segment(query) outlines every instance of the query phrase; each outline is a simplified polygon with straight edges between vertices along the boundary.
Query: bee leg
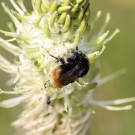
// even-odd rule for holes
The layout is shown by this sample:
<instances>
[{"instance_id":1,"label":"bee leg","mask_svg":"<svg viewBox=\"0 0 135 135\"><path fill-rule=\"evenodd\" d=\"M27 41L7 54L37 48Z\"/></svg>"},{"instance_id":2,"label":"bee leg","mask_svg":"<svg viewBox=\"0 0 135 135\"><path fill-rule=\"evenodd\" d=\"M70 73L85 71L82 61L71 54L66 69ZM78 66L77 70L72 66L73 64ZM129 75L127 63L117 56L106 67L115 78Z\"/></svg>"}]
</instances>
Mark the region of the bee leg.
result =
<instances>
[{"instance_id":1,"label":"bee leg","mask_svg":"<svg viewBox=\"0 0 135 135\"><path fill-rule=\"evenodd\" d=\"M46 110L48 114L48 108L51 103L50 98L50 96L47 96L46 103ZM50 83L52 82L49 80L45 82L44 87L46 90L46 86L49 82Z\"/></svg>"},{"instance_id":2,"label":"bee leg","mask_svg":"<svg viewBox=\"0 0 135 135\"><path fill-rule=\"evenodd\" d=\"M49 109L49 105L51 104L50 97L51 96L47 96L46 103L46 112L48 115L49 111L48 113Z\"/></svg>"},{"instance_id":3,"label":"bee leg","mask_svg":"<svg viewBox=\"0 0 135 135\"><path fill-rule=\"evenodd\" d=\"M46 90L46 86L49 82L50 83L52 82L49 80L45 82L44 87Z\"/></svg>"},{"instance_id":4,"label":"bee leg","mask_svg":"<svg viewBox=\"0 0 135 135\"><path fill-rule=\"evenodd\" d=\"M51 101L50 100L50 96L47 96L46 104L49 105L50 105Z\"/></svg>"}]
</instances>

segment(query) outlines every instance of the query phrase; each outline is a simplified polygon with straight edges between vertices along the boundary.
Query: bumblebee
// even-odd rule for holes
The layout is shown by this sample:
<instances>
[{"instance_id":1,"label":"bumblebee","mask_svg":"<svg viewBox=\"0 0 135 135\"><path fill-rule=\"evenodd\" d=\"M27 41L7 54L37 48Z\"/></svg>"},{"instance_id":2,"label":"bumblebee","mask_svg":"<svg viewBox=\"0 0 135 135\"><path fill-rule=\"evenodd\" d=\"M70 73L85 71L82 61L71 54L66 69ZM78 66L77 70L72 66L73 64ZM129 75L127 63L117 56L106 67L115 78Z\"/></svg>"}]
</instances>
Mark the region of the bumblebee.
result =
<instances>
[{"instance_id":1,"label":"bumblebee","mask_svg":"<svg viewBox=\"0 0 135 135\"><path fill-rule=\"evenodd\" d=\"M87 74L90 68L89 61L86 55L79 50L78 51L78 47L75 47L77 48L71 51L71 56L65 59L67 60L64 60L64 58L53 56L55 55L50 54L48 50L46 50L50 56L51 56L56 59L56 60L61 62L61 65L58 66L53 68L50 72L49 74L50 76L50 80L54 87L61 88L62 88L62 87L74 82L77 78L80 78Z\"/></svg>"}]
</instances>

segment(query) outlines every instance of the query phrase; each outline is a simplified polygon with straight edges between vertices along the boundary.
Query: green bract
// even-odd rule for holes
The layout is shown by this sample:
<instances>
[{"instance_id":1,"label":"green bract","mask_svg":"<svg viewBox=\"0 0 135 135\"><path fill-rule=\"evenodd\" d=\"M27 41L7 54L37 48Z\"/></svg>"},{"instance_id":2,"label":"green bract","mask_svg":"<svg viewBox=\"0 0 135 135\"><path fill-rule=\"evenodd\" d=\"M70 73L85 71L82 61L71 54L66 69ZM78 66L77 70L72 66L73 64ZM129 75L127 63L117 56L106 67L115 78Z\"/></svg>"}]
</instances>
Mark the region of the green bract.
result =
<instances>
[{"instance_id":1,"label":"green bract","mask_svg":"<svg viewBox=\"0 0 135 135\"><path fill-rule=\"evenodd\" d=\"M0 106L8 108L15 106L21 103L25 103L24 110L20 115L18 120L14 121L12 125L16 127L19 135L89 135L89 130L91 123L91 115L94 111L92 107L94 105L110 110L126 110L131 108L133 106L130 105L122 107L112 106L134 101L135 98L131 98L111 101L96 101L93 97L93 93L95 88L123 73L124 70L101 79L99 73L99 69L94 63L93 66L93 71L89 73L84 77L77 80L73 83L61 88L56 88L49 84L44 88L44 83L50 79L49 74L50 69L59 65L54 58L50 57L44 48L58 56L65 58L69 56L68 51L75 48L78 43L78 45L80 50L88 56L91 65L95 62L103 52L105 50L107 42L111 40L120 30L116 29L113 34L109 36L109 30L105 31L110 19L110 15L108 12L104 23L101 27L98 32L95 32L96 23L101 15L101 11L98 11L95 19L90 21L90 1L88 0L31 0L33 7L32 13L29 14L23 3L23 0L18 0L16 4L13 0L9 0L15 9L15 11L11 10L3 3L1 3L6 13L8 14L15 26L15 29L12 23L7 23L11 32L0 30L1 34L2 33L10 39L6 40L0 38L0 46L2 47L15 56L14 64L10 62L1 55L0 56L0 69L10 74L14 75L8 83L10 85L16 84L13 91L5 91L0 89L0 94L13 94L17 95L16 98L5 100L0 102ZM47 96L51 97L51 103L48 107L46 103Z\"/></svg>"}]
</instances>

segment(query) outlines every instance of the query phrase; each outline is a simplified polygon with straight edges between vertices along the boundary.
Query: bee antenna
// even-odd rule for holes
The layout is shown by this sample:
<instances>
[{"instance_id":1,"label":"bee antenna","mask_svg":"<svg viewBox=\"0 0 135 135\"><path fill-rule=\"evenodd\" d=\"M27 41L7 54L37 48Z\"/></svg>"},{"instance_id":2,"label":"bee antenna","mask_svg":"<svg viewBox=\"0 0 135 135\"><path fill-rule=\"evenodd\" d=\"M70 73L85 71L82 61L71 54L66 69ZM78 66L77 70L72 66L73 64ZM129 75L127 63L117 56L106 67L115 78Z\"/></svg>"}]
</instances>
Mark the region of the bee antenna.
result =
<instances>
[{"instance_id":1,"label":"bee antenna","mask_svg":"<svg viewBox=\"0 0 135 135\"><path fill-rule=\"evenodd\" d=\"M76 46L76 50L78 51L79 50L78 47L78 43Z\"/></svg>"},{"instance_id":2,"label":"bee antenna","mask_svg":"<svg viewBox=\"0 0 135 135\"><path fill-rule=\"evenodd\" d=\"M46 51L49 55L49 51L42 45L41 47L46 50Z\"/></svg>"},{"instance_id":3,"label":"bee antenna","mask_svg":"<svg viewBox=\"0 0 135 135\"><path fill-rule=\"evenodd\" d=\"M80 42L82 41L79 41L76 46L76 49L78 52L79 48L80 47L78 47Z\"/></svg>"},{"instance_id":4,"label":"bee antenna","mask_svg":"<svg viewBox=\"0 0 135 135\"><path fill-rule=\"evenodd\" d=\"M78 45L79 47L79 43L77 43L76 47L76 51L78 51L79 50Z\"/></svg>"}]
</instances>

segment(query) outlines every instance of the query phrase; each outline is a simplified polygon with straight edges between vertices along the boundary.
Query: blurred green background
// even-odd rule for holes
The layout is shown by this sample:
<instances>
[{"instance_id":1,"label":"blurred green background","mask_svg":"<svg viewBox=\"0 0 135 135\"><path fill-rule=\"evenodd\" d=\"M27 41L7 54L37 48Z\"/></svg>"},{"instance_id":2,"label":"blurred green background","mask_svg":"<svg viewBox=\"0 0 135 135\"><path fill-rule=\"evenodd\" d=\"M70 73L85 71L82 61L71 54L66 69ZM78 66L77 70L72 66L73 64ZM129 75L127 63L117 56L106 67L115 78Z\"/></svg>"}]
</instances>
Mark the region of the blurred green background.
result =
<instances>
[{"instance_id":1,"label":"blurred green background","mask_svg":"<svg viewBox=\"0 0 135 135\"><path fill-rule=\"evenodd\" d=\"M96 90L95 97L100 100L108 100L122 98L131 97L135 96L135 59L134 61L135 55L135 0L91 0L91 4L92 18L93 18L98 10L102 10L102 15L101 24L107 12L110 12L112 18L110 23L108 29L112 32L118 27L121 31L112 41L108 43L108 46L104 53L100 59L102 67L101 71L103 76L110 74L124 68L127 69L127 73L107 83L103 86ZM96 112L92 119L93 122L91 130L91 135L135 135L135 103L132 103L134 107L132 110L115 112L109 111L99 108L95 108ZM20 107L15 107L17 108L5 109L0 108L0 135L12 135L16 132L9 124L16 119L21 109ZM10 20L6 14L3 10L0 4L0 29L8 30L5 22L10 22ZM10 77L0 70L0 87L3 89L10 90L11 88L6 86L6 80ZM3 54L4 56L12 61L12 56L10 55L1 48L0 49L0 54ZM31 8L30 0L24 0L28 8ZM4 95L0 95L0 100L7 98L8 96ZM12 8L8 0L0 0L6 3ZM1 38L3 36L0 34Z\"/></svg>"}]
</instances>

